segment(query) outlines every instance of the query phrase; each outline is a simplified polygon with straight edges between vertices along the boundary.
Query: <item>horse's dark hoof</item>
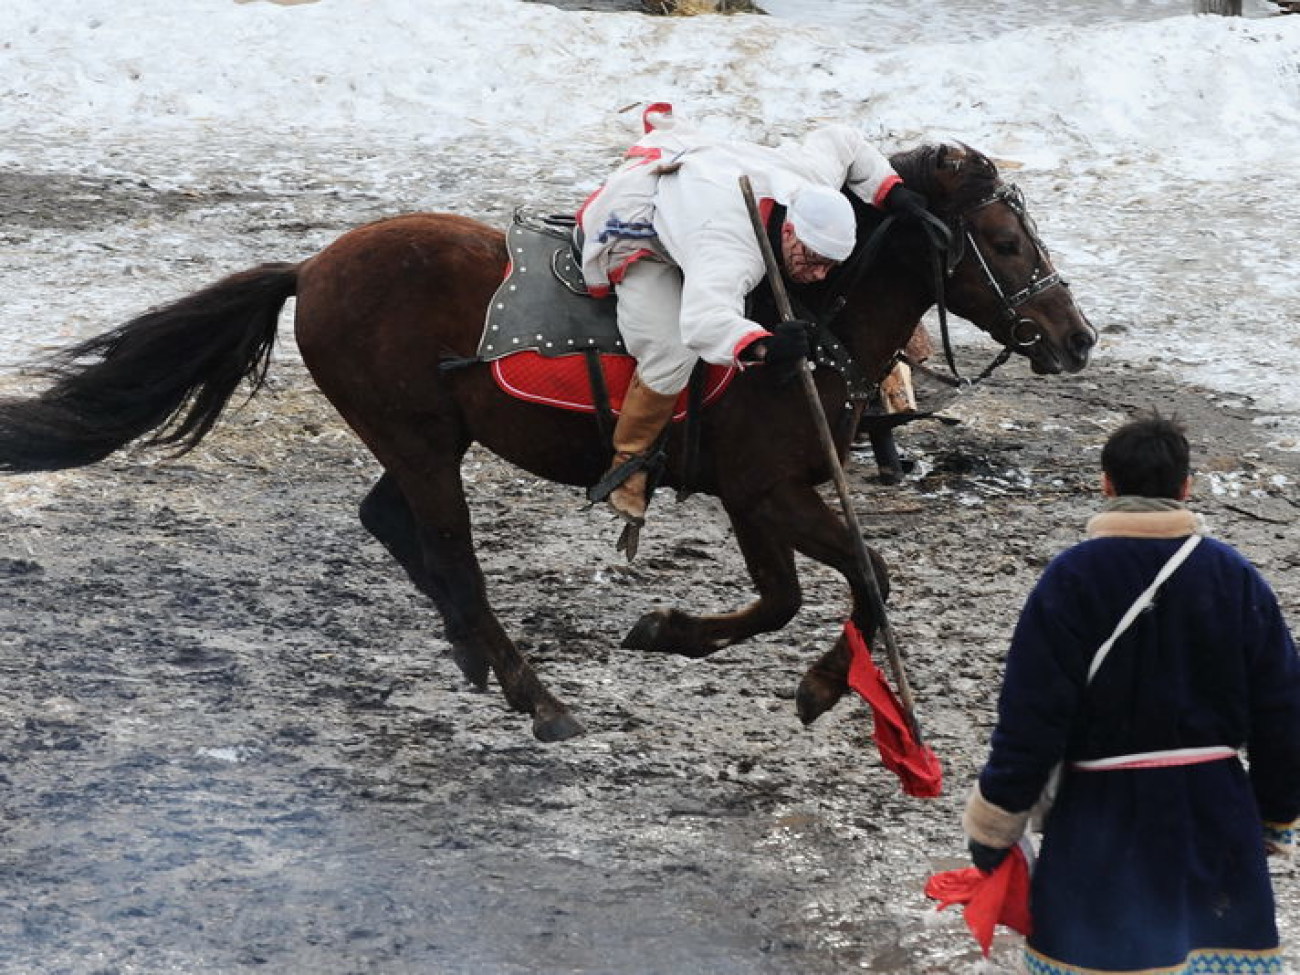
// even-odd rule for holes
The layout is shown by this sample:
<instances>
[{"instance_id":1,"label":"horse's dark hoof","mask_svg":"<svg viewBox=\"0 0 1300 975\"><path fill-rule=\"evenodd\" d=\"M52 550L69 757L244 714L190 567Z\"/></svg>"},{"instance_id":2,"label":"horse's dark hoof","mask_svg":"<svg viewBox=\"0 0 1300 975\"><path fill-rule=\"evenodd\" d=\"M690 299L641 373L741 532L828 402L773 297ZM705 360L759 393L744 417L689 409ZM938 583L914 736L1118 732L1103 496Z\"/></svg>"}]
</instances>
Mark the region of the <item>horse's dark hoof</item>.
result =
<instances>
[{"instance_id":1,"label":"horse's dark hoof","mask_svg":"<svg viewBox=\"0 0 1300 975\"><path fill-rule=\"evenodd\" d=\"M660 612L651 612L642 616L624 638L621 644L623 648L644 652L665 652L661 642L663 630L666 623L666 615Z\"/></svg>"},{"instance_id":2,"label":"horse's dark hoof","mask_svg":"<svg viewBox=\"0 0 1300 975\"><path fill-rule=\"evenodd\" d=\"M902 483L904 479L916 469L916 462L910 458L898 457L889 462L878 464L878 479L879 483L892 486Z\"/></svg>"},{"instance_id":3,"label":"horse's dark hoof","mask_svg":"<svg viewBox=\"0 0 1300 975\"><path fill-rule=\"evenodd\" d=\"M673 654L695 659L704 658L730 645L733 641L719 636L710 641L697 635L691 618L674 610L648 612L637 622L620 643L623 648L644 652Z\"/></svg>"},{"instance_id":4,"label":"horse's dark hoof","mask_svg":"<svg viewBox=\"0 0 1300 975\"><path fill-rule=\"evenodd\" d=\"M805 727L810 725L823 714L832 709L844 695L848 689L846 683L814 670L809 670L801 681L795 695L796 711L800 720Z\"/></svg>"},{"instance_id":5,"label":"horse's dark hoof","mask_svg":"<svg viewBox=\"0 0 1300 975\"><path fill-rule=\"evenodd\" d=\"M582 723L565 710L547 715L538 714L534 716L533 725L533 733L537 740L548 743L566 740L585 734L586 730Z\"/></svg>"}]
</instances>

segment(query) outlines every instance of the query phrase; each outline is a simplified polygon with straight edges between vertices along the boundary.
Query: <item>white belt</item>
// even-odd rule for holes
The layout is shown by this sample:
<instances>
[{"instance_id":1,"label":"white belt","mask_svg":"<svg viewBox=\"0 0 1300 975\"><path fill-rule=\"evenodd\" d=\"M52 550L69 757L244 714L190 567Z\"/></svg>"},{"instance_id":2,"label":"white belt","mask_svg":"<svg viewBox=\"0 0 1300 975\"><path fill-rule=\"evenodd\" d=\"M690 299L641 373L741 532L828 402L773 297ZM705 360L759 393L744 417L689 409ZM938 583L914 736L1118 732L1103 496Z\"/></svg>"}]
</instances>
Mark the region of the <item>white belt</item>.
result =
<instances>
[{"instance_id":1,"label":"white belt","mask_svg":"<svg viewBox=\"0 0 1300 975\"><path fill-rule=\"evenodd\" d=\"M1205 746L1130 754L1069 763L1072 770L1095 771L1170 767L1211 762L1237 756L1237 750L1226 746Z\"/></svg>"}]
</instances>

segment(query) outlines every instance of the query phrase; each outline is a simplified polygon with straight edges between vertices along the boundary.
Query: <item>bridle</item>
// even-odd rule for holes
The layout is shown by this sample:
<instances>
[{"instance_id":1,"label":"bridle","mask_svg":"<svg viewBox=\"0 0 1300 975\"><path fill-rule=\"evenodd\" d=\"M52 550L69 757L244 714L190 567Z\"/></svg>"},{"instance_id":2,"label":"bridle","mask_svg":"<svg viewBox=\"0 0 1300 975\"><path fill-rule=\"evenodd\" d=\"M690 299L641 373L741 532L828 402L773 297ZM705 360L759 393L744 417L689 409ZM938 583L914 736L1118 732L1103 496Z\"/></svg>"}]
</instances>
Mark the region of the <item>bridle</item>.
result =
<instances>
[{"instance_id":1,"label":"bridle","mask_svg":"<svg viewBox=\"0 0 1300 975\"><path fill-rule=\"evenodd\" d=\"M1044 272L1045 265L1050 267L1050 257L1027 210L1022 191L1014 184L998 181L990 194L963 208L949 222L927 211L916 214L929 243L934 280L933 286L946 362L951 376L937 371L899 351L894 359L946 385L964 389L983 381L1009 360L1018 349L1027 349L1043 339L1035 322L1019 314L1018 309L1041 293L1056 286L1068 287L1068 282L1056 271ZM944 284L969 253L975 257L985 282L1002 306L1002 320L1008 336L996 357L974 378L964 378L957 369L948 326ZM998 281L976 239L968 217L994 203L1004 203L1014 212L1036 250L1037 258L1026 285L1010 294ZM874 261L885 240L898 221L896 214L887 214L848 261L835 298L820 321L818 363L832 366L847 377L853 397L864 396L868 384L830 327L845 306L854 286Z\"/></svg>"},{"instance_id":2,"label":"bridle","mask_svg":"<svg viewBox=\"0 0 1300 975\"><path fill-rule=\"evenodd\" d=\"M945 376L900 353L899 358L913 368L951 386L966 387L982 381L1007 362L1015 351L1029 348L1043 339L1042 332L1034 321L1019 314L1018 309L1043 292L1057 286L1068 287L1068 282L1055 270L1045 273L1045 268L1050 266L1050 257L1027 210L1023 194L1015 184L999 182L991 194L959 211L950 225L936 217L924 224L930 242L935 282L935 294L946 361L952 376ZM944 293L944 280L951 277L968 254L974 255L985 282L1002 306L1002 321L1006 327L1008 339L1003 341L1003 348L989 365L973 379L962 378L956 366L951 344ZM1035 247L1036 260L1028 280L1022 288L1010 294L998 281L976 239L969 220L970 215L995 203L1004 203L1016 214L1026 235Z\"/></svg>"},{"instance_id":3,"label":"bridle","mask_svg":"<svg viewBox=\"0 0 1300 975\"><path fill-rule=\"evenodd\" d=\"M948 275L952 274L968 245L977 260L986 282L1002 304L1012 345L1025 348L1041 340L1042 335L1033 322L1019 315L1017 309L1044 291L1059 285L1068 288L1068 284L1056 270L1044 274L1044 266L1051 258L1039 235L1034 222L1028 213L1023 194L1015 184L1003 183L988 197L962 211L957 217L955 237L959 238L960 249L955 259L950 258ZM998 202L1004 203L1017 215L1025 232L1035 247L1037 258L1027 283L1020 290L1008 296L993 274L984 254L975 240L967 218L970 214ZM1032 334L1019 332L1023 324L1032 328Z\"/></svg>"}]
</instances>

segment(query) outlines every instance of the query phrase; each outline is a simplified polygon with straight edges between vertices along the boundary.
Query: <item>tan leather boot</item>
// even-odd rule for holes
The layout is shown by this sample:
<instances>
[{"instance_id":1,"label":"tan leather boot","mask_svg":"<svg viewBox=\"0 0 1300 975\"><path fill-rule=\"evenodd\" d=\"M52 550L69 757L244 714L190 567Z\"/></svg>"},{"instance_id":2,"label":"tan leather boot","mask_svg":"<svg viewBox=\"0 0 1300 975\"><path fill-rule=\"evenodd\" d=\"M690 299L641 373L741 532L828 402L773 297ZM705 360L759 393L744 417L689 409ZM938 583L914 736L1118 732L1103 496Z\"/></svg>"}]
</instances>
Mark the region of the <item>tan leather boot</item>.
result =
<instances>
[{"instance_id":1,"label":"tan leather boot","mask_svg":"<svg viewBox=\"0 0 1300 975\"><path fill-rule=\"evenodd\" d=\"M678 396L674 394L659 394L644 384L635 374L624 397L621 411L613 434L614 458L607 475L648 452L671 419ZM611 491L607 499L607 504L635 530L644 524L648 500L646 493L648 477L644 470L637 470ZM619 549L630 549L627 557L632 558L635 552L635 531L631 538L626 531Z\"/></svg>"}]
</instances>

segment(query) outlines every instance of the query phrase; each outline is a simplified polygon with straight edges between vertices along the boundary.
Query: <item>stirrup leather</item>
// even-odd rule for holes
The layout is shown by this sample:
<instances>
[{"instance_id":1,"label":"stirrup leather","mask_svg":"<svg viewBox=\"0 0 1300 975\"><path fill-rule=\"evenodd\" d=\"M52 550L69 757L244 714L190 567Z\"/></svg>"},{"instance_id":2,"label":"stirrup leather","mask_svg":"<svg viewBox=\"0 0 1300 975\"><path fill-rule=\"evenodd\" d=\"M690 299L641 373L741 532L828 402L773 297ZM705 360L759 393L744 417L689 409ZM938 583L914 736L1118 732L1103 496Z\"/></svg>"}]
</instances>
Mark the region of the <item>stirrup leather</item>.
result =
<instances>
[{"instance_id":1,"label":"stirrup leather","mask_svg":"<svg viewBox=\"0 0 1300 975\"><path fill-rule=\"evenodd\" d=\"M642 471L647 472L646 499L648 504L659 478L666 455L659 445L646 452L626 454L627 459L621 463L613 465L597 483L587 489L586 495L588 500L594 504L607 500L612 492L627 481L633 475Z\"/></svg>"}]
</instances>

